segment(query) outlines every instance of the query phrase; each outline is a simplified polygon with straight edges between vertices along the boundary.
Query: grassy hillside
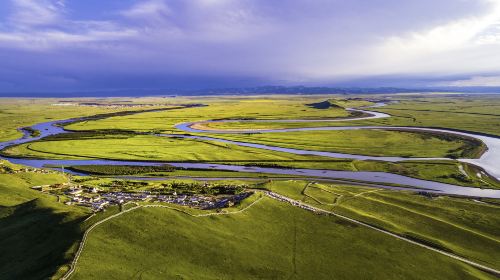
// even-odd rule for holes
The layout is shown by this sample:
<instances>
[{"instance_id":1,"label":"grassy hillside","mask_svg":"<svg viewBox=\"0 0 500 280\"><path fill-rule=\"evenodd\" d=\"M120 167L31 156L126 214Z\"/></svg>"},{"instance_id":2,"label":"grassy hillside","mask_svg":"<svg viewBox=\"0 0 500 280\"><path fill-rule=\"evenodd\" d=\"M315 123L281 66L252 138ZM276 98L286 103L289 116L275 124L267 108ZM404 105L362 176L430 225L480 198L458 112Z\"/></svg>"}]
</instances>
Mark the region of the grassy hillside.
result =
<instances>
[{"instance_id":1,"label":"grassy hillside","mask_svg":"<svg viewBox=\"0 0 500 280\"><path fill-rule=\"evenodd\" d=\"M89 214L77 208L66 208L55 204L51 199L38 198L15 206L0 208L0 246L2 250L0 257L0 279L47 279L56 273L58 267L68 262L72 256L69 252L74 249L82 234L81 222Z\"/></svg>"},{"instance_id":2,"label":"grassy hillside","mask_svg":"<svg viewBox=\"0 0 500 280\"><path fill-rule=\"evenodd\" d=\"M340 213L397 233L430 243L434 246L442 248L484 263L494 267L500 267L500 255L496 252L500 251L500 230L498 226L500 219L497 214L500 209L499 205L483 203L471 200L446 197L429 198L408 192L397 192L379 189L332 185L333 184L309 184L303 181L274 181L260 186L323 209Z\"/></svg>"},{"instance_id":3,"label":"grassy hillside","mask_svg":"<svg viewBox=\"0 0 500 280\"><path fill-rule=\"evenodd\" d=\"M58 183L67 181L65 177L55 174L18 173L16 174L0 174L0 246L2 252L0 256L0 279L48 279L56 272L59 266L69 261L71 257L70 253L75 247L82 234L81 221L90 214L88 210L77 207L70 207L56 202L56 198L30 189L31 186Z\"/></svg>"},{"instance_id":4,"label":"grassy hillside","mask_svg":"<svg viewBox=\"0 0 500 280\"><path fill-rule=\"evenodd\" d=\"M265 197L245 212L228 216L194 217L168 209L141 209L127 213L99 226L90 234L76 271L71 279L93 279L97 278L116 279L323 279L365 279L373 277L380 279L493 279L491 276L440 255L336 218L317 215Z\"/></svg>"},{"instance_id":5,"label":"grassy hillside","mask_svg":"<svg viewBox=\"0 0 500 280\"><path fill-rule=\"evenodd\" d=\"M0 206L13 206L37 198L47 197L38 192L30 189L31 186L67 182L67 178L58 174L53 173L47 174L38 174L30 172L22 172L14 174L0 174L0 198Z\"/></svg>"}]
</instances>

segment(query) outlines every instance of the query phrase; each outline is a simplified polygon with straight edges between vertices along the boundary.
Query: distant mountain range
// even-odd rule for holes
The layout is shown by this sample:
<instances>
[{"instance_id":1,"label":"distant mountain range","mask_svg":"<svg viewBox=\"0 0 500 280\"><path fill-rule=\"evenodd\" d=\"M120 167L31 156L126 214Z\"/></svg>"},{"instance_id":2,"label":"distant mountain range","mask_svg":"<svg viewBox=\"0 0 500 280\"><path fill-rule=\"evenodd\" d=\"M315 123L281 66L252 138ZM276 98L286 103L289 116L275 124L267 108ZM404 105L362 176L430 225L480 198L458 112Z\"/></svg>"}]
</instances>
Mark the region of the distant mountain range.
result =
<instances>
[{"instance_id":1,"label":"distant mountain range","mask_svg":"<svg viewBox=\"0 0 500 280\"><path fill-rule=\"evenodd\" d=\"M189 93L202 94L284 94L369 94L392 93L417 93L440 92L480 93L500 93L500 87L442 87L410 88L382 87L369 88L361 87L320 87L298 86L261 86L259 87L235 88L212 89L193 91Z\"/></svg>"},{"instance_id":2,"label":"distant mountain range","mask_svg":"<svg viewBox=\"0 0 500 280\"><path fill-rule=\"evenodd\" d=\"M372 88L368 87L321 87L299 86L261 86L254 87L206 89L190 90L162 89L129 89L93 91L57 92L26 92L0 93L0 97L116 97L120 96L127 97L152 96L185 96L208 95L241 95L264 94L365 94L418 93L445 92L489 94L500 94L500 87L433 87L411 88L381 87Z\"/></svg>"}]
</instances>

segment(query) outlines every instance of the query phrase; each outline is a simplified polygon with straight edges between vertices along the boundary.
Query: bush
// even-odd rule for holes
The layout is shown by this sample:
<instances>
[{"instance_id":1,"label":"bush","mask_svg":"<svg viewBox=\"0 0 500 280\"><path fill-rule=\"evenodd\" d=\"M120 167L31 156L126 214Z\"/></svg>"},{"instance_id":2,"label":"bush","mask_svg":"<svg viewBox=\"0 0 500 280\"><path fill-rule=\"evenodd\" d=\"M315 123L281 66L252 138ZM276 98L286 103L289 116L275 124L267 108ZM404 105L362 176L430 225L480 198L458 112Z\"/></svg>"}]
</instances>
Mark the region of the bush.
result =
<instances>
[{"instance_id":1,"label":"bush","mask_svg":"<svg viewBox=\"0 0 500 280\"><path fill-rule=\"evenodd\" d=\"M172 166L168 165L152 166L144 166L122 165L80 165L78 166L71 166L66 169L68 169L77 172L99 175L131 175L148 173L159 172L173 172L176 168Z\"/></svg>"}]
</instances>

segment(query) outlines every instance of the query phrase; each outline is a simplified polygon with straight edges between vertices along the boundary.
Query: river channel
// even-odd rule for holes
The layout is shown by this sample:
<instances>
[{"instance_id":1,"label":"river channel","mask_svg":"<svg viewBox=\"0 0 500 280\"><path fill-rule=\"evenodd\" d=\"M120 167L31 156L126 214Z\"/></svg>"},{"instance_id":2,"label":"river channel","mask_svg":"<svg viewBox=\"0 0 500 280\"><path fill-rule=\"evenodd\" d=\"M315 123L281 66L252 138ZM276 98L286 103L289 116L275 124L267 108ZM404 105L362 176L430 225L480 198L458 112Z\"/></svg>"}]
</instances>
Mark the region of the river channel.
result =
<instances>
[{"instance_id":1,"label":"river channel","mask_svg":"<svg viewBox=\"0 0 500 280\"><path fill-rule=\"evenodd\" d=\"M14 163L39 168L49 165L128 165L147 166L167 164L183 168L197 168L271 174L294 175L327 179L341 179L370 182L378 184L387 184L385 188L391 188L391 184L403 185L412 188L422 188L429 192L441 194L476 197L495 198L500 198L500 190L466 187L443 183L413 178L385 172L343 171L312 169L293 169L253 167L234 165L204 163L128 161L108 160L104 159L72 160L36 159L2 157ZM500 178L500 139L490 136L479 135L471 133L442 129L406 127L360 126L322 127L263 130L254 130L258 132L273 133L301 131L338 130L369 129L398 129L436 132L454 134L479 139L487 145L488 149L479 159L458 159L459 161L471 163L482 168L491 175ZM161 137L181 137L224 142L241 146L298 154L316 155L335 158L343 158L367 160L398 161L409 160L409 158L395 157L379 157L294 149L226 140L212 137L185 135L157 135ZM47 136L63 133L68 133L61 125L80 119L70 119L66 120L54 121L40 123L30 127L41 132L39 137L31 137L26 133L22 138L0 143L0 150L12 145L22 144L38 140ZM389 115L378 112L350 109L354 111L360 111L370 116L349 119L331 120L284 120L284 122L293 122L342 121L391 117ZM248 130L226 131L193 129L193 125L204 122L186 123L177 125L176 127L187 132L206 133L248 133ZM258 120L266 122L282 122L282 120ZM220 120L215 122L242 121L240 120ZM424 158L428 160L436 160L436 158ZM247 120L253 122L256 120Z\"/></svg>"}]
</instances>

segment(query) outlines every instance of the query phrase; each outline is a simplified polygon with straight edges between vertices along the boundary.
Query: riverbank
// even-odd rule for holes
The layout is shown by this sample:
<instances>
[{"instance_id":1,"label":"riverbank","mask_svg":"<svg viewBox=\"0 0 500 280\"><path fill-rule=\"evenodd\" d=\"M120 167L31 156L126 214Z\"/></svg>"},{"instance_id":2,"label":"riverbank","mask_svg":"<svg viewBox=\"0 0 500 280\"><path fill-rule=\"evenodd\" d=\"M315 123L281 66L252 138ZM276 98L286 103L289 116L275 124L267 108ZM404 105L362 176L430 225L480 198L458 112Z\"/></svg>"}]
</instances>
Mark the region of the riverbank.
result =
<instances>
[{"instance_id":1,"label":"riverbank","mask_svg":"<svg viewBox=\"0 0 500 280\"><path fill-rule=\"evenodd\" d=\"M254 169L250 172L257 172L292 175L301 175L305 173L308 176L321 177L322 174L328 174L327 177L333 179L338 178L371 181L381 183L405 185L416 187L422 187L433 190L440 193L445 194L485 197L491 197L495 198L500 196L495 190L467 188L453 185L416 179L404 176L394 174L379 172L357 172L322 170L306 169L284 170L276 168L264 168ZM374 160L399 161L408 160L407 158L358 156L339 153L333 153L291 149L241 142L229 141L231 144L261 149L265 149L287 153L307 155L315 155L339 158L353 157L363 160ZM488 145L489 149L480 159L475 160L473 159L464 161L481 166L489 173L492 169L498 171L499 167L493 166L489 163L495 162L495 155L499 153L500 147L500 139L492 138L484 136L476 136ZM43 137L65 133L64 130L56 125L62 124L63 125L75 121L73 120L63 120L65 121L51 122L40 124L34 127L44 128L39 130L45 132L39 137ZM46 164L61 165L72 165L70 160L33 160L13 159L16 163L29 164L34 164L40 167ZM220 165L214 165L199 163L177 163L191 168L195 165L200 166L197 168L208 168L224 170L241 171L247 172L248 169L242 171L240 166ZM113 164L113 160L99 160L95 159L86 161L73 161L76 165L81 164L99 164L104 165ZM189 138L197 140L210 140L222 142L229 142L226 140L201 136L189 136L175 135L175 137ZM136 161L114 161L121 164L144 165L158 165L158 162ZM40 139L34 138L1 143L0 147L6 147L10 145L31 142ZM431 130L438 132L449 133L449 131L441 130ZM361 129L364 127L349 127L349 129ZM409 127L400 127L399 129L416 129ZM466 137L474 137L473 135L462 133ZM335 127L335 129L347 129L344 127ZM373 128L383 129L387 127L369 127ZM391 127L391 129L398 129L398 128ZM427 160L437 160L435 159L424 159ZM373 116L377 116L376 111Z\"/></svg>"}]
</instances>

